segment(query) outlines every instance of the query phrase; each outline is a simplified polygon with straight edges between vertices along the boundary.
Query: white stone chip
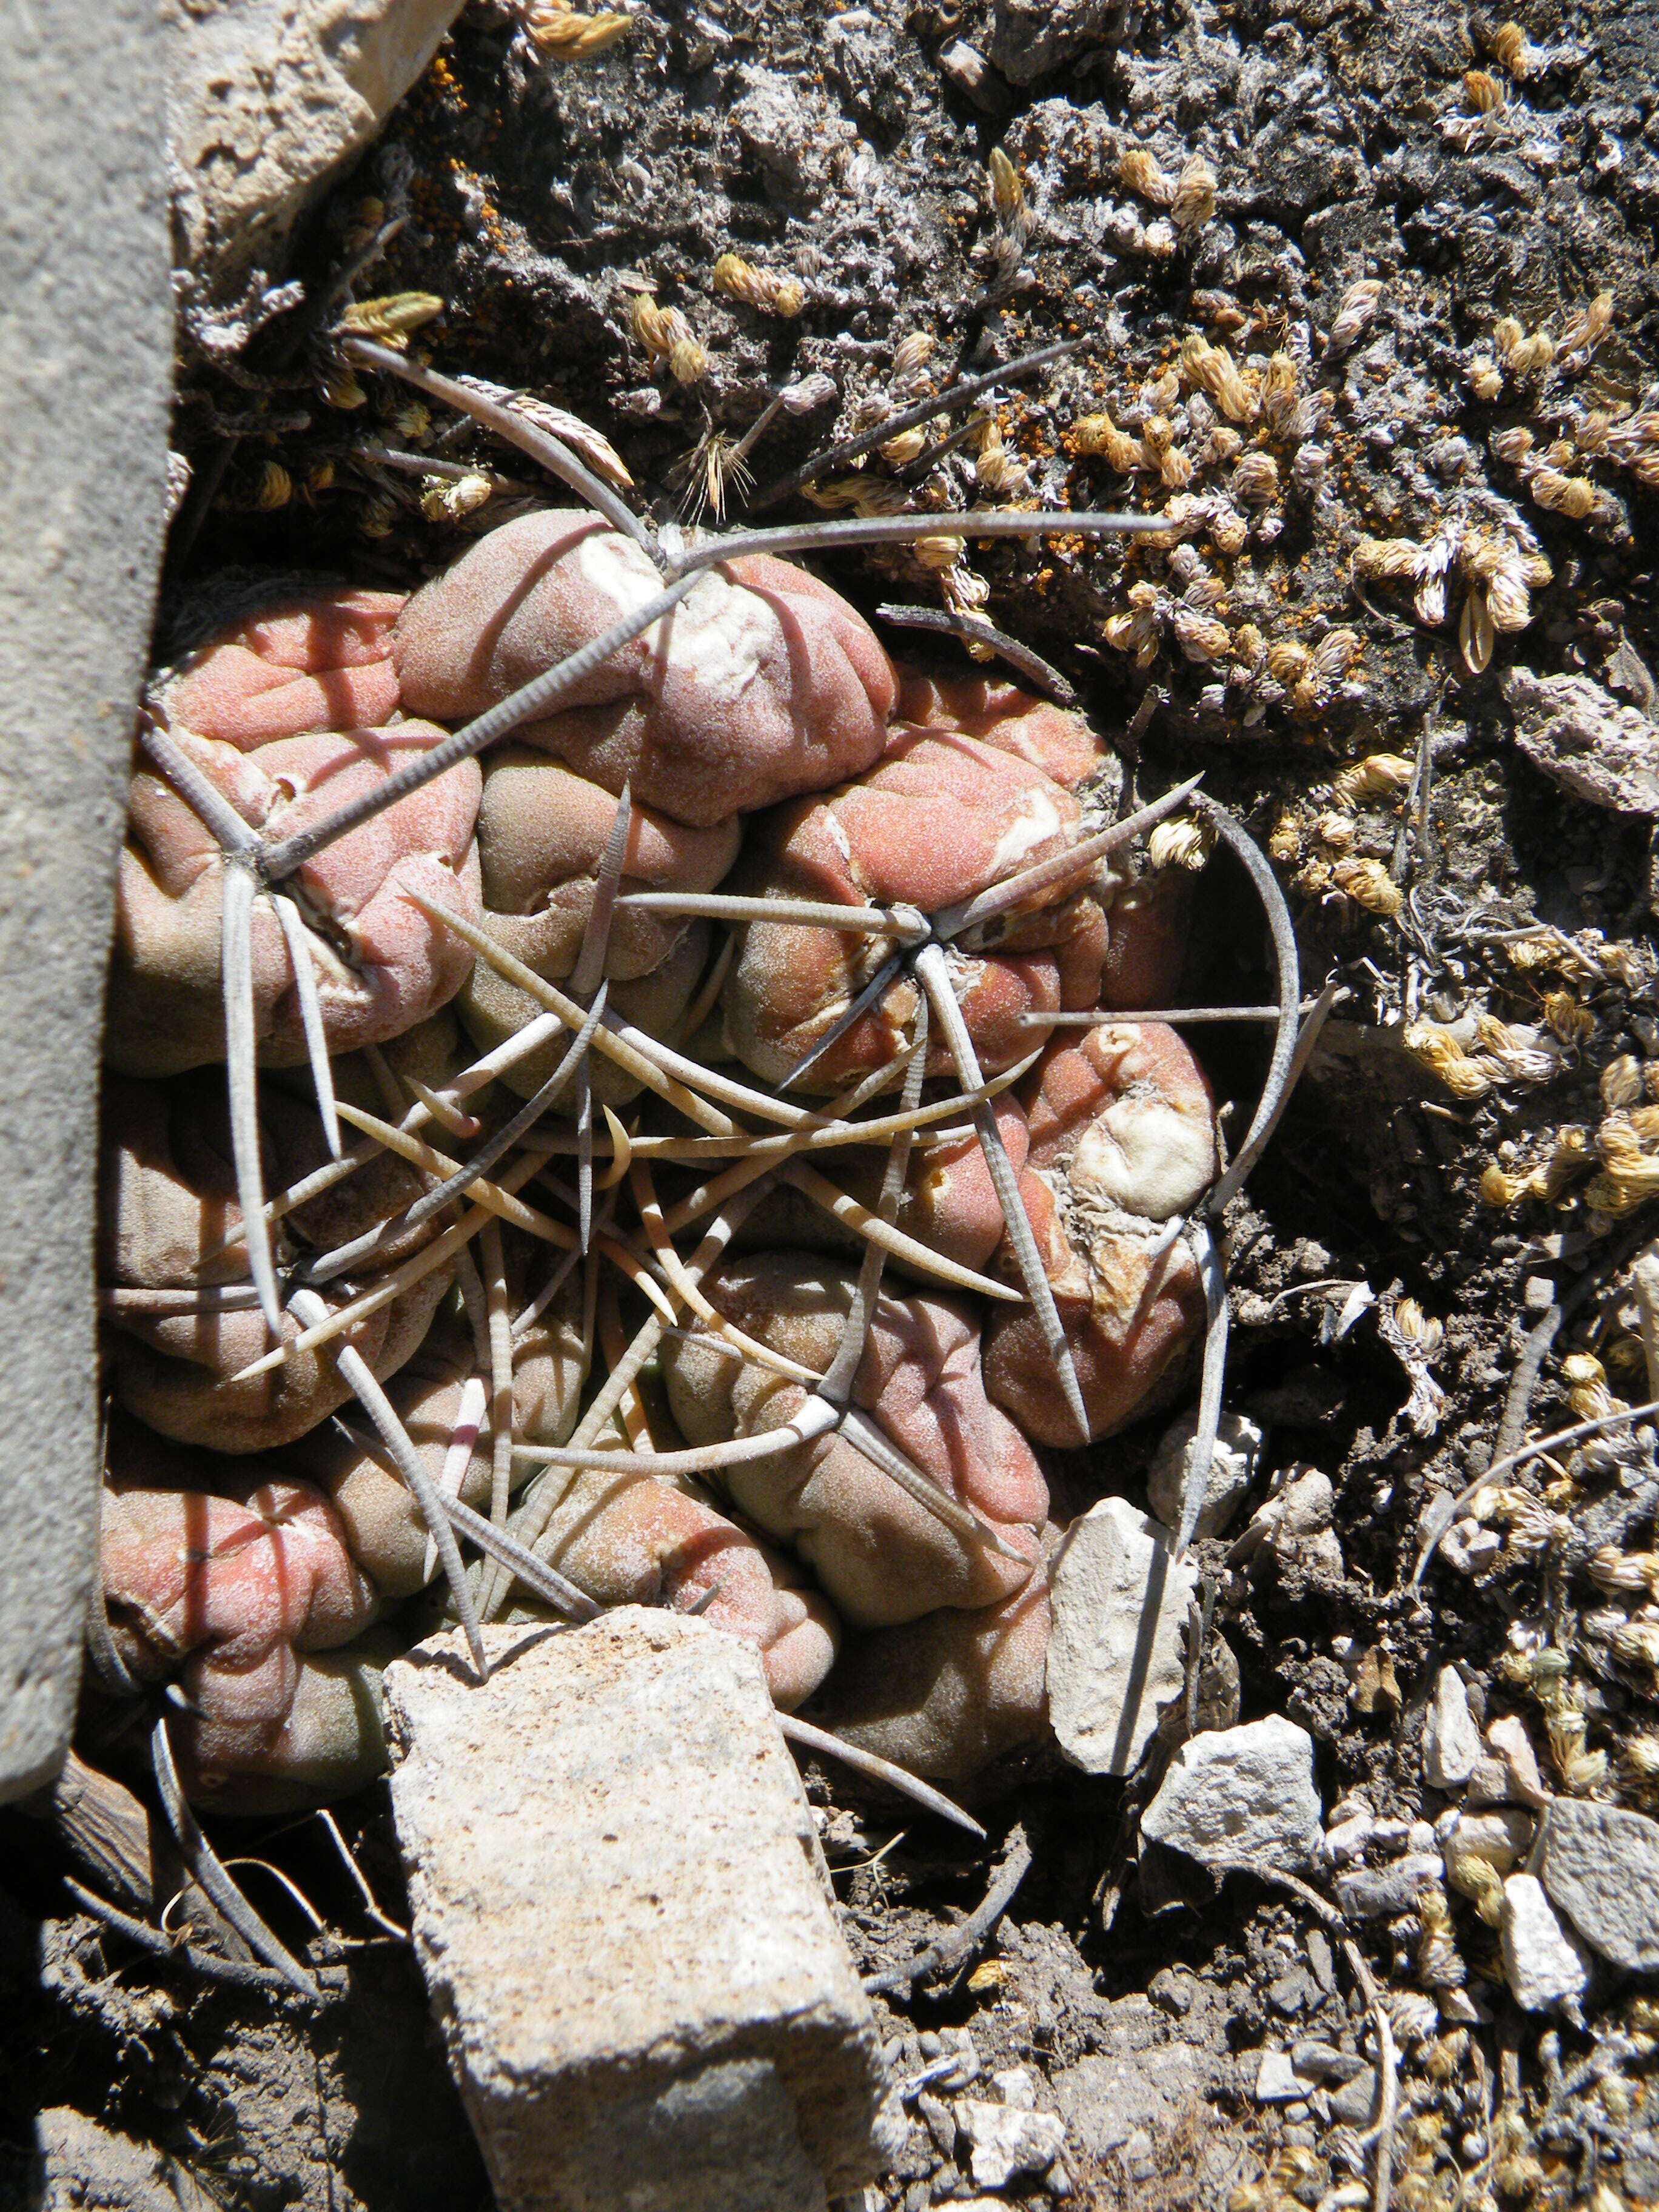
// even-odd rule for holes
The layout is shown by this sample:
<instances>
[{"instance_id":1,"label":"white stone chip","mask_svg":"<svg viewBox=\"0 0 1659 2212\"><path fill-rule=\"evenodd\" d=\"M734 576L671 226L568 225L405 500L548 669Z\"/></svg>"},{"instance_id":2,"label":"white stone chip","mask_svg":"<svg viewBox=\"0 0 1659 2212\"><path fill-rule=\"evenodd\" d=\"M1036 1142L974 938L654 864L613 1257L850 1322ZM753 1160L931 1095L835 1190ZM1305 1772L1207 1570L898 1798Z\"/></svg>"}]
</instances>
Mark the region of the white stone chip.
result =
<instances>
[{"instance_id":1,"label":"white stone chip","mask_svg":"<svg viewBox=\"0 0 1659 2212\"><path fill-rule=\"evenodd\" d=\"M1103 1498L1073 1524L1052 1580L1053 1626L1048 1654L1048 1686L1052 1726L1064 1755L1085 1771L1121 1775L1133 1771L1158 1725L1160 1711L1185 1695L1185 1618L1199 1578L1195 1562L1174 1563L1170 1533L1121 1497Z\"/></svg>"},{"instance_id":2,"label":"white stone chip","mask_svg":"<svg viewBox=\"0 0 1659 2212\"><path fill-rule=\"evenodd\" d=\"M1469 1705L1464 1683L1454 1666L1441 1668L1425 1720L1423 1737L1424 1776L1430 1787L1444 1792L1457 1790L1467 1784L1482 1755L1482 1745Z\"/></svg>"},{"instance_id":3,"label":"white stone chip","mask_svg":"<svg viewBox=\"0 0 1659 2212\"><path fill-rule=\"evenodd\" d=\"M1181 1745L1141 1821L1142 1841L1158 1843L1216 1869L1255 1863L1294 1872L1310 1865L1322 1849L1321 1805L1314 1778L1314 1744L1308 1732L1280 1716L1273 1715L1255 1723L1200 1735Z\"/></svg>"},{"instance_id":4,"label":"white stone chip","mask_svg":"<svg viewBox=\"0 0 1659 2212\"><path fill-rule=\"evenodd\" d=\"M1540 1883L1532 1875L1515 1873L1504 1881L1500 1934L1505 1976L1516 2002L1526 2011L1546 2011L1561 2004L1575 2008L1589 1984L1589 1969L1581 1949L1554 1913Z\"/></svg>"},{"instance_id":5,"label":"white stone chip","mask_svg":"<svg viewBox=\"0 0 1659 2212\"><path fill-rule=\"evenodd\" d=\"M1224 1413L1194 1533L1201 1538L1222 1534L1243 1502L1257 1473L1263 1444L1263 1431L1244 1414ZM1173 1422L1158 1442L1147 1475L1148 1500L1153 1515L1168 1528L1178 1526L1186 1468L1196 1435L1198 1416L1195 1409Z\"/></svg>"},{"instance_id":6,"label":"white stone chip","mask_svg":"<svg viewBox=\"0 0 1659 2212\"><path fill-rule=\"evenodd\" d=\"M1018 2176L1044 2173L1053 2165L1065 2144L1065 2124L1055 2115L963 2098L955 2106L957 2130L969 2144L970 2179L980 2188L1001 2189Z\"/></svg>"},{"instance_id":7,"label":"white stone chip","mask_svg":"<svg viewBox=\"0 0 1659 2212\"><path fill-rule=\"evenodd\" d=\"M701 1620L629 1607L576 1629L486 1628L493 1674L478 1686L458 1636L437 1637L393 1663L385 1678L394 1815L407 1869L417 1955L502 2212L815 2212L874 2175L884 2077L878 2032L834 1920L829 1882L798 1773L778 1729L756 1652Z\"/></svg>"}]
</instances>

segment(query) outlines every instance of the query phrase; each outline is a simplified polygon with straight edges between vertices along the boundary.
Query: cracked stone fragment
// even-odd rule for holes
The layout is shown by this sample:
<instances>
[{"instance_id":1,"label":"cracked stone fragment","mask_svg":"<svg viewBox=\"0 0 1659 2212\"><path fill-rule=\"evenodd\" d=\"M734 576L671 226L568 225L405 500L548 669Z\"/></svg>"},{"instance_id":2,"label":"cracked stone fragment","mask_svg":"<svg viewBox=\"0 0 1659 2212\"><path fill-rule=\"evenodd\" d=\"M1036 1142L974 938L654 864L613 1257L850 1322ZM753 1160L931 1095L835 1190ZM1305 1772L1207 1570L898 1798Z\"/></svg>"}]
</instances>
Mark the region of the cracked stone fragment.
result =
<instances>
[{"instance_id":1,"label":"cracked stone fragment","mask_svg":"<svg viewBox=\"0 0 1659 2212\"><path fill-rule=\"evenodd\" d=\"M1200 1538L1222 1534L1247 1493L1259 1468L1263 1442L1262 1430L1245 1414L1223 1413L1195 1532ZM1182 1484L1197 1430L1198 1416L1195 1409L1177 1418L1159 1440L1147 1476L1148 1501L1154 1516L1169 1527L1179 1522Z\"/></svg>"},{"instance_id":2,"label":"cracked stone fragment","mask_svg":"<svg viewBox=\"0 0 1659 2212\"><path fill-rule=\"evenodd\" d=\"M1598 1803L1559 1798L1550 1807L1545 1825L1539 1875L1552 1903L1568 1917L1577 1934L1603 1956L1627 1972L1648 1973L1659 1970L1659 1822L1639 1812Z\"/></svg>"},{"instance_id":3,"label":"cracked stone fragment","mask_svg":"<svg viewBox=\"0 0 1659 2212\"><path fill-rule=\"evenodd\" d=\"M1045 2173L1060 2154L1065 2140L1065 2124L1056 2115L965 2098L957 2101L956 2113L958 2133L969 2142L971 2179L980 2187L1000 2190L1019 2176Z\"/></svg>"},{"instance_id":4,"label":"cracked stone fragment","mask_svg":"<svg viewBox=\"0 0 1659 2212\"><path fill-rule=\"evenodd\" d=\"M1053 1727L1065 1756L1088 1772L1124 1774L1134 1769L1165 1708L1183 1696L1185 1682L1185 1626L1188 1604L1197 1587L1198 1570L1193 1560L1172 1563L1169 1532L1121 1498L1105 1498L1073 1525L1052 1574L1053 1628L1048 1651L1048 1685Z\"/></svg>"},{"instance_id":5,"label":"cracked stone fragment","mask_svg":"<svg viewBox=\"0 0 1659 2212\"><path fill-rule=\"evenodd\" d=\"M1309 1733L1280 1716L1273 1714L1258 1722L1199 1735L1181 1746L1141 1822L1142 1840L1160 1843L1216 1869L1253 1862L1295 1871L1310 1863L1322 1845L1321 1805L1314 1778L1314 1746Z\"/></svg>"},{"instance_id":6,"label":"cracked stone fragment","mask_svg":"<svg viewBox=\"0 0 1659 2212\"><path fill-rule=\"evenodd\" d=\"M1589 1967L1582 1948L1559 1920L1539 1880L1529 1875L1516 1873L1504 1881L1500 1934L1505 1976L1516 2002L1527 2011L1547 2010L1559 2006L1575 2008L1589 1984Z\"/></svg>"},{"instance_id":7,"label":"cracked stone fragment","mask_svg":"<svg viewBox=\"0 0 1659 2212\"><path fill-rule=\"evenodd\" d=\"M574 1631L488 1627L492 1678L477 1686L459 1637L437 1638L394 1663L387 1686L394 1814L407 1867L417 1955L502 2212L811 2212L873 2177L882 2153L874 2137L885 2085L878 2028L834 1922L829 1882L799 1778L774 1718L757 1658L703 1621L629 1607Z\"/></svg>"},{"instance_id":8,"label":"cracked stone fragment","mask_svg":"<svg viewBox=\"0 0 1659 2212\"><path fill-rule=\"evenodd\" d=\"M1532 764L1573 796L1624 814L1659 816L1659 727L1634 708L1617 702L1587 677L1564 673L1541 677L1516 667L1503 679L1504 697L1516 713L1516 746Z\"/></svg>"},{"instance_id":9,"label":"cracked stone fragment","mask_svg":"<svg viewBox=\"0 0 1659 2212\"><path fill-rule=\"evenodd\" d=\"M1455 1668L1445 1665L1439 1671L1424 1724L1423 1759L1425 1778L1430 1787L1443 1791L1458 1790L1469 1781L1482 1754L1481 1741L1471 1712L1464 1684Z\"/></svg>"}]
</instances>

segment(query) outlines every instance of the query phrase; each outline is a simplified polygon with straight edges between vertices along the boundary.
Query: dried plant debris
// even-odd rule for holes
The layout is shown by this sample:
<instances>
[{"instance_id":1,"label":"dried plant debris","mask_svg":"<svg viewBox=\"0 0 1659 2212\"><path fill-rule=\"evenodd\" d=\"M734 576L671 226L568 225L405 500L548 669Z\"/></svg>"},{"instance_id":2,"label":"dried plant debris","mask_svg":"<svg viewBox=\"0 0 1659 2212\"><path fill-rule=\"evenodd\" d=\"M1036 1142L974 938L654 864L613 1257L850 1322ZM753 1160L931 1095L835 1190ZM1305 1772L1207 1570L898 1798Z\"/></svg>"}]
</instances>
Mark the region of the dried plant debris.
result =
<instances>
[{"instance_id":1,"label":"dried plant debris","mask_svg":"<svg viewBox=\"0 0 1659 2212\"><path fill-rule=\"evenodd\" d=\"M347 2143L374 2103L326 2054L350 1943L393 1944L309 1808L326 1804L384 1922L403 1923L377 1806L379 1671L428 1626L645 1602L696 1611L752 1645L797 1742L849 1942L893 2012L894 2163L860 2212L953 2200L1631 2209L1658 2198L1650 1904L1659 1831L1659 963L1652 944L1655 686L1651 40L1598 0L1556 20L1113 13L1100 6L629 14L483 0L324 212L293 297L183 340L172 592L131 793L100 1181L108 1497L82 1753L147 1790L155 1728L257 1924L318 1994L286 2013L208 1908L103 1895L52 1922L42 2030L146 2052L185 2102L131 2088L123 2121L225 2196L379 2207L394 2195ZM279 2047L318 2102L320 2152L279 2151L249 2088ZM235 2031L174 2026L204 1973ZM468 2186L436 2155L398 2203Z\"/></svg>"}]
</instances>

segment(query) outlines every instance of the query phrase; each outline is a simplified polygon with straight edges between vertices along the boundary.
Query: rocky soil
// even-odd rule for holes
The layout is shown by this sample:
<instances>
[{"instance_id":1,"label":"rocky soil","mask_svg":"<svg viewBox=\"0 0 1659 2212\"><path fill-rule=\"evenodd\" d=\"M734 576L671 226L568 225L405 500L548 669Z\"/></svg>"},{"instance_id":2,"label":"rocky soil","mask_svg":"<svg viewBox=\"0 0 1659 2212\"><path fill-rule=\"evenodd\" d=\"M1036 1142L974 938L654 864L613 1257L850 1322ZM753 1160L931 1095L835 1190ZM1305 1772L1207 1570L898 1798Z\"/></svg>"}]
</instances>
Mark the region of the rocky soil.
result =
<instances>
[{"instance_id":1,"label":"rocky soil","mask_svg":"<svg viewBox=\"0 0 1659 2212\"><path fill-rule=\"evenodd\" d=\"M1033 1760L987 1792L985 1854L823 1771L811 1780L848 1939L864 1971L892 1980L1030 1847L1008 1911L931 1984L886 1994L909 2130L896 2169L863 2210L975 2198L1267 2209L1371 2202L1382 2117L1398 2205L1632 2208L1659 2197L1657 1827L1568 1819L1528 1876L1537 1807L1659 1808L1655 1431L1627 1421L1462 1494L1523 1442L1656 1397L1632 1265L1657 1231L1659 1042L1650 824L1659 811L1659 603L1653 590L1659 447L1659 14L1532 0L1515 24L1415 0L1165 5L1077 0L708 5L639 9L625 37L579 61L538 50L511 6L474 6L312 230L293 305L250 342L202 309L187 314L175 443L194 472L176 527L165 652L230 568L300 568L407 586L542 489L528 468L386 385L327 390L309 338L349 266L357 298L426 290L447 304L418 338L430 361L571 408L611 440L658 514L811 514L768 489L886 409L1062 339L1077 349L1017 384L920 477L909 447L824 476L846 504L957 505L993 495L1164 512L1169 537L977 548L966 568L853 555L825 569L857 603L975 605L1060 669L1149 793L1196 771L1270 851L1294 913L1306 992L1343 991L1271 1152L1225 1224L1234 1316L1226 1402L1258 1431L1228 1525L1196 1545L1200 1638L1176 1653L1202 1733L1182 1751L1188 1691L1127 1781ZM145 2186L252 2208L483 2203L486 2185L430 2034L409 1954L373 1925L314 1821L234 1832L300 1885L347 1948L323 2013L200 1985L67 1907L45 1832L10 1820L0 1955L11 2023L4 2134L21 2145L37 2109L70 2106L165 2154ZM1219 857L1200 875L1193 1004L1266 996L1266 951L1242 874ZM1116 1494L1145 1506L1160 1422L1048 1465L1059 1513ZM1216 1775L1178 1785L1219 1731L1280 1717L1238 1785L1239 1832L1199 1832ZM1257 1032L1219 1025L1192 1032L1241 1134L1266 1060ZM635 334L641 296L680 309L707 363L684 384ZM387 1914L402 1909L387 1812L372 1792L345 1822ZM799 313L763 313L714 286L722 253L800 286ZM306 1929L267 1875L258 1903L293 1942ZM732 462L780 385L796 398Z\"/></svg>"}]
</instances>

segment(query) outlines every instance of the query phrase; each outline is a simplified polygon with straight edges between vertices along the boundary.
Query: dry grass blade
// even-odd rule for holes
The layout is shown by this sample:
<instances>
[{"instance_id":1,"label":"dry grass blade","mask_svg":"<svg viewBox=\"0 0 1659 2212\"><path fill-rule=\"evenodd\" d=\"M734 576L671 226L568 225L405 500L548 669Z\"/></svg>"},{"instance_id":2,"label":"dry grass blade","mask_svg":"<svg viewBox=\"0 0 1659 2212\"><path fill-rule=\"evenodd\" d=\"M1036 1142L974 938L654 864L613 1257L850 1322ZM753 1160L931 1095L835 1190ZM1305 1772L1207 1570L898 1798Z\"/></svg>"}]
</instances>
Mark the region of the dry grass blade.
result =
<instances>
[{"instance_id":1,"label":"dry grass blade","mask_svg":"<svg viewBox=\"0 0 1659 2212\"><path fill-rule=\"evenodd\" d=\"M957 635L988 647L1046 696L1064 706L1076 706L1079 696L1069 681L1039 654L980 616L955 611L903 605L884 604L876 609L877 617L896 627Z\"/></svg>"},{"instance_id":2,"label":"dry grass blade","mask_svg":"<svg viewBox=\"0 0 1659 2212\"><path fill-rule=\"evenodd\" d=\"M1023 1294L1016 1289L950 1260L903 1232L836 1186L810 1164L795 1160L784 1170L781 1179L794 1186L846 1228L885 1255L896 1259L912 1271L970 1293L1000 1302L1023 1304Z\"/></svg>"},{"instance_id":3,"label":"dry grass blade","mask_svg":"<svg viewBox=\"0 0 1659 2212\"><path fill-rule=\"evenodd\" d=\"M848 1034L871 1008L879 1003L904 966L904 954L896 954L884 961L837 1018L808 1051L791 1066L778 1086L781 1091L790 1088L799 1081Z\"/></svg>"},{"instance_id":4,"label":"dry grass blade","mask_svg":"<svg viewBox=\"0 0 1659 2212\"><path fill-rule=\"evenodd\" d=\"M1081 1443L1089 1441L1089 1424L1075 1368L1048 1279L1018 1191L1018 1180L989 1103L975 1107L974 1120L982 1153L1003 1212L1010 1244ZM977 1056L957 1002L943 948L935 942L915 955L915 969L946 1036L963 1088L975 1089L983 1083Z\"/></svg>"},{"instance_id":5,"label":"dry grass blade","mask_svg":"<svg viewBox=\"0 0 1659 2212\"><path fill-rule=\"evenodd\" d=\"M332 1079L332 1070L307 931L297 902L285 893L274 893L272 898L289 955L290 966L300 1001L302 1024L319 1109L331 1158L337 1162L343 1155Z\"/></svg>"},{"instance_id":6,"label":"dry grass blade","mask_svg":"<svg viewBox=\"0 0 1659 2212\"><path fill-rule=\"evenodd\" d=\"M866 1247L840 1343L821 1388L823 1398L843 1407L849 1401L876 1309L885 1256L882 1243L872 1239ZM913 1133L908 1129L896 1132L889 1147L876 1216L890 1230L895 1223L913 1146ZM925 1079L929 1025L928 1002L925 994L918 995L915 1034L911 1046L901 1101L902 1108L912 1110L918 1105Z\"/></svg>"},{"instance_id":7,"label":"dry grass blade","mask_svg":"<svg viewBox=\"0 0 1659 2212\"><path fill-rule=\"evenodd\" d=\"M604 481L586 467L564 444L514 410L468 385L462 384L411 362L405 356L360 337L348 337L342 349L360 364L395 376L471 417L528 454L576 492L605 519L639 544L655 561L660 557L651 532Z\"/></svg>"},{"instance_id":8,"label":"dry grass blade","mask_svg":"<svg viewBox=\"0 0 1659 2212\"><path fill-rule=\"evenodd\" d=\"M1062 852L988 887L972 897L942 909L932 918L934 935L940 942L954 939L981 923L1084 872L1100 860L1177 811L1196 788L1202 776L1195 776L1134 812Z\"/></svg>"},{"instance_id":9,"label":"dry grass blade","mask_svg":"<svg viewBox=\"0 0 1659 2212\"><path fill-rule=\"evenodd\" d=\"M852 1745L831 1733L788 1713L777 1714L779 1728L786 1739L801 1748L837 1759L869 1778L882 1782L969 1834L984 1841L986 1832L981 1826L947 1797L929 1784L884 1759Z\"/></svg>"},{"instance_id":10,"label":"dry grass blade","mask_svg":"<svg viewBox=\"0 0 1659 2212\"><path fill-rule=\"evenodd\" d=\"M292 1956L247 1899L208 1841L185 1799L168 1734L166 1713L158 1716L151 1735L151 1761L162 1807L189 1874L258 1956L304 1996L320 2002L322 1992L312 1975Z\"/></svg>"},{"instance_id":11,"label":"dry grass blade","mask_svg":"<svg viewBox=\"0 0 1659 2212\"><path fill-rule=\"evenodd\" d=\"M1176 1559L1182 1558L1193 1539L1206 1492L1223 1407L1230 1310L1223 1268L1214 1239L1206 1223L1200 1221L1193 1226L1192 1243L1206 1300L1206 1331L1197 1429L1187 1456L1182 1483L1180 1518L1175 1547Z\"/></svg>"},{"instance_id":12,"label":"dry grass blade","mask_svg":"<svg viewBox=\"0 0 1659 2212\"><path fill-rule=\"evenodd\" d=\"M531 720L538 719L619 650L672 610L696 584L696 568L589 642L384 781L303 831L262 849L262 870L268 884L283 879L318 852Z\"/></svg>"},{"instance_id":13,"label":"dry grass blade","mask_svg":"<svg viewBox=\"0 0 1659 2212\"><path fill-rule=\"evenodd\" d=\"M451 929L504 978L558 1018L568 1030L580 1033L588 1012L463 917L411 890L407 894L421 909ZM712 1134L730 1137L738 1133L737 1125L711 1107L687 1086L664 1073L654 1058L631 1042L639 1032L617 1033L622 1026L605 1020L593 1034L593 1045L632 1078L649 1088ZM641 1041L659 1054L664 1050L647 1038Z\"/></svg>"},{"instance_id":14,"label":"dry grass blade","mask_svg":"<svg viewBox=\"0 0 1659 2212\"><path fill-rule=\"evenodd\" d=\"M568 1469L662 1477L709 1474L783 1455L837 1426L837 1409L814 1395L784 1425L753 1436L735 1438L717 1444L658 1452L642 1452L594 1447L516 1445L514 1457L521 1461Z\"/></svg>"},{"instance_id":15,"label":"dry grass blade","mask_svg":"<svg viewBox=\"0 0 1659 2212\"><path fill-rule=\"evenodd\" d=\"M347 1345L334 1354L336 1365L372 1422L404 1483L415 1498L429 1535L434 1542L480 1680L487 1678L489 1668L471 1589L442 1498L394 1407L360 1353ZM327 1310L316 1292L303 1290L295 1292L291 1304L296 1318L309 1325L326 1317Z\"/></svg>"},{"instance_id":16,"label":"dry grass blade","mask_svg":"<svg viewBox=\"0 0 1659 2212\"><path fill-rule=\"evenodd\" d=\"M250 868L227 857L222 871L222 969L229 1112L235 1178L250 1268L267 1325L273 1334L281 1334L282 1311L265 1212L260 1140L252 952L252 915L258 890Z\"/></svg>"}]
</instances>

